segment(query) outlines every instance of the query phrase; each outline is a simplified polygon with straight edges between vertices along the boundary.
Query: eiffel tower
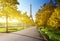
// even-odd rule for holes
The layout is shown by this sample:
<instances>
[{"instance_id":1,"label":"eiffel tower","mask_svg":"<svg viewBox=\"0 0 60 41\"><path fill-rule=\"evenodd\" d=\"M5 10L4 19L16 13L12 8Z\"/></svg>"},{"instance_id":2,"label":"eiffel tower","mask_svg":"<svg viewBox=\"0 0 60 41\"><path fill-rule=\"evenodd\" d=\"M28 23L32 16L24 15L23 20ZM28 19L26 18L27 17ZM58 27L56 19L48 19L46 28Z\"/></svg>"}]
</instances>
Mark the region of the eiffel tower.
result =
<instances>
[{"instance_id":1,"label":"eiffel tower","mask_svg":"<svg viewBox=\"0 0 60 41\"><path fill-rule=\"evenodd\" d=\"M33 20L32 13L32 5L30 3L30 19Z\"/></svg>"}]
</instances>

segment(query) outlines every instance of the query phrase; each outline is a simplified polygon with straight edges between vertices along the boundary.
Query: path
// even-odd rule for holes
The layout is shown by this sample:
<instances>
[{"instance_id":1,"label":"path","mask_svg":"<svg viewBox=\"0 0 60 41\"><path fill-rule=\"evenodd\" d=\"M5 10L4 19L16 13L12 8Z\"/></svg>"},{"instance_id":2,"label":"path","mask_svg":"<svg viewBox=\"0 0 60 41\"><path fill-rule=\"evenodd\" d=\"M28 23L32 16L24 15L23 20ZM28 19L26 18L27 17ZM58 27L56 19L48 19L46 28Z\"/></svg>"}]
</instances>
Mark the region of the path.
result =
<instances>
[{"instance_id":1,"label":"path","mask_svg":"<svg viewBox=\"0 0 60 41\"><path fill-rule=\"evenodd\" d=\"M5 34L0 33L0 41L42 41L39 36L39 34L36 28L37 27L30 27L32 28L28 28L17 32Z\"/></svg>"}]
</instances>

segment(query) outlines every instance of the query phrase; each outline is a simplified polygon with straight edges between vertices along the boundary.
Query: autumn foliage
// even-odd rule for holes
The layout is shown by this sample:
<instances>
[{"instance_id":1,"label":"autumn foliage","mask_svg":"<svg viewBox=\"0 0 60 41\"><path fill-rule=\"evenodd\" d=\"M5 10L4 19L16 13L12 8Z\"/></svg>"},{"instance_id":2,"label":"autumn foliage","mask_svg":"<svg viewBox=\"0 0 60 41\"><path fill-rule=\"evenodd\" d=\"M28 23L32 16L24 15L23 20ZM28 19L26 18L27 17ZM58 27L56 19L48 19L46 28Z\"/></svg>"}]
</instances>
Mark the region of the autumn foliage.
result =
<instances>
[{"instance_id":1,"label":"autumn foliage","mask_svg":"<svg viewBox=\"0 0 60 41\"><path fill-rule=\"evenodd\" d=\"M48 4L46 5L45 3L43 7L41 8L43 9L39 9L36 15L36 25L39 26L47 26L56 27L60 27L60 7L58 5L58 7L53 4L54 5Z\"/></svg>"},{"instance_id":2,"label":"autumn foliage","mask_svg":"<svg viewBox=\"0 0 60 41\"><path fill-rule=\"evenodd\" d=\"M22 15L21 11L17 10L17 5L19 5L19 3L17 2L17 0L0 0L0 5L1 7L0 7L0 18L2 18L2 17L5 18L6 16L7 15L8 16L7 19L8 19L8 24L9 24L9 21L12 21L13 19L15 19L15 21L18 21L18 24L26 24L26 25L33 25L34 24L34 21L30 19L30 16L27 15L27 13L23 13ZM11 23L12 24L12 22ZM15 24L15 23L14 23ZM16 24L17 24L17 23Z\"/></svg>"}]
</instances>

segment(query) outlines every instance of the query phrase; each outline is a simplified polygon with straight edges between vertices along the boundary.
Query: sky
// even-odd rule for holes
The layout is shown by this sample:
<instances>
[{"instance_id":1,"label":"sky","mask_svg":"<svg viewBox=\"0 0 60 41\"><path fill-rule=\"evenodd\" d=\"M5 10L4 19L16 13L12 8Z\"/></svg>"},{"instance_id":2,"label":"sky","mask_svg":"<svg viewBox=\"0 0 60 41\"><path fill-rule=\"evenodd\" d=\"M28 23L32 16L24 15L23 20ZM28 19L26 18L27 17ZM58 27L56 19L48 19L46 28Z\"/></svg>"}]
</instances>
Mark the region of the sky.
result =
<instances>
[{"instance_id":1,"label":"sky","mask_svg":"<svg viewBox=\"0 0 60 41\"><path fill-rule=\"evenodd\" d=\"M49 3L50 0L19 0L17 1L21 4L18 5L18 10L20 10L23 14L23 12L27 12L28 15L30 15L30 4L32 4L32 15L34 19L37 12L41 7L41 5L42 7L44 3Z\"/></svg>"}]
</instances>

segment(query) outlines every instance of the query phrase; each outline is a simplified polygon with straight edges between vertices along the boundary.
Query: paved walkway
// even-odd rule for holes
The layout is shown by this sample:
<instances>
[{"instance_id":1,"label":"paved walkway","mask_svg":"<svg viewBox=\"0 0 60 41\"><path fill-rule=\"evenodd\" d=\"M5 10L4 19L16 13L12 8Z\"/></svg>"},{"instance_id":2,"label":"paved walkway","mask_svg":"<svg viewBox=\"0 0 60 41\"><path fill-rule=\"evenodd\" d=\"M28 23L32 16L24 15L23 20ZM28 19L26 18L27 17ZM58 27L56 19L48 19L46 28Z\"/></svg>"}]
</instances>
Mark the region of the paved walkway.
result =
<instances>
[{"instance_id":1,"label":"paved walkway","mask_svg":"<svg viewBox=\"0 0 60 41\"><path fill-rule=\"evenodd\" d=\"M0 41L42 41L40 37L39 38L39 34L36 28L37 27L30 27L32 28L28 28L17 32L5 34L0 33Z\"/></svg>"}]
</instances>

